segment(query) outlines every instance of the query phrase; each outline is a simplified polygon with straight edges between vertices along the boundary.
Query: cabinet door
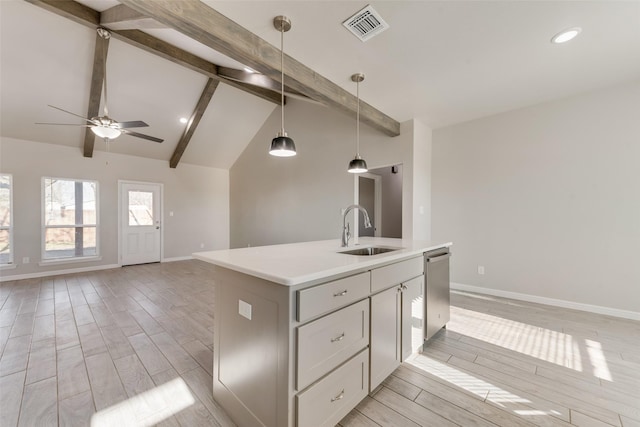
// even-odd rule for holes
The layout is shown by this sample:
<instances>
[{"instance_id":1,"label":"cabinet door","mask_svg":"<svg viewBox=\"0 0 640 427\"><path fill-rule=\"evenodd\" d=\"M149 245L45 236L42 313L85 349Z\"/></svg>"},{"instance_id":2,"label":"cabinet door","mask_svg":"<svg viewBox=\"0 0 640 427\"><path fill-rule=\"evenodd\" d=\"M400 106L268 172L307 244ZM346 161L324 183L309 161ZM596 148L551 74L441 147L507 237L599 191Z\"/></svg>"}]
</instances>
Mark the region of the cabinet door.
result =
<instances>
[{"instance_id":1,"label":"cabinet door","mask_svg":"<svg viewBox=\"0 0 640 427\"><path fill-rule=\"evenodd\" d=\"M371 359L370 368L371 372L370 391L372 391L401 364L400 344L401 300L401 286L396 286L371 297L371 323L370 327L371 335Z\"/></svg>"},{"instance_id":2,"label":"cabinet door","mask_svg":"<svg viewBox=\"0 0 640 427\"><path fill-rule=\"evenodd\" d=\"M423 290L424 286L424 276L419 276L407 282L403 283L402 300L402 361L406 360L411 354L422 346L424 337L424 333L423 329L424 323L424 294Z\"/></svg>"}]
</instances>

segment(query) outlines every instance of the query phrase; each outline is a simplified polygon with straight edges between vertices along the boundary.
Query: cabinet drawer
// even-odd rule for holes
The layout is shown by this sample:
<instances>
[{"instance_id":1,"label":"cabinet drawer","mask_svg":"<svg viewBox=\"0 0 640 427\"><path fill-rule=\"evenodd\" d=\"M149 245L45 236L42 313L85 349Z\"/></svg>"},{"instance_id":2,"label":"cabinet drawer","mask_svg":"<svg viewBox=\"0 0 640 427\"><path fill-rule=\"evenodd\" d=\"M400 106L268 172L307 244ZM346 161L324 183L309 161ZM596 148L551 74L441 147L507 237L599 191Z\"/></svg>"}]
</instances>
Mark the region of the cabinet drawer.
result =
<instances>
[{"instance_id":1,"label":"cabinet drawer","mask_svg":"<svg viewBox=\"0 0 640 427\"><path fill-rule=\"evenodd\" d=\"M310 288L302 290L297 292L297 321L302 322L317 316L334 310L352 303L368 296L370 289L370 273L366 272L357 275L334 281Z\"/></svg>"},{"instance_id":2,"label":"cabinet drawer","mask_svg":"<svg viewBox=\"0 0 640 427\"><path fill-rule=\"evenodd\" d=\"M369 341L369 299L364 300L300 327L297 330L297 370L296 389L301 390L349 358L368 345Z\"/></svg>"},{"instance_id":3,"label":"cabinet drawer","mask_svg":"<svg viewBox=\"0 0 640 427\"><path fill-rule=\"evenodd\" d=\"M315 427L334 426L346 415L368 394L368 350L366 349L334 371L329 375L307 390L299 394L296 399L297 405L297 427Z\"/></svg>"},{"instance_id":4,"label":"cabinet drawer","mask_svg":"<svg viewBox=\"0 0 640 427\"><path fill-rule=\"evenodd\" d=\"M424 261L422 256L418 256L410 259L383 267L375 269L371 271L371 292L374 293L385 289L423 274L424 268Z\"/></svg>"}]
</instances>

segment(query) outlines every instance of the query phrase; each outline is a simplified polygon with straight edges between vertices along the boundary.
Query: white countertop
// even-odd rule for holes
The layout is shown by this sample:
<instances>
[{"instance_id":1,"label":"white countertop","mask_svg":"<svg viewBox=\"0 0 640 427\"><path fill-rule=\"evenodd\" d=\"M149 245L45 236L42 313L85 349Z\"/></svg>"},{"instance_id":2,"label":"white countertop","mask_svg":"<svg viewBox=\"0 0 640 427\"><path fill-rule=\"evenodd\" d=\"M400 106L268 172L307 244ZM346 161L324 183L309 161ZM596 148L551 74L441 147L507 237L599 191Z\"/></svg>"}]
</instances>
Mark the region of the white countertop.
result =
<instances>
[{"instance_id":1,"label":"white countertop","mask_svg":"<svg viewBox=\"0 0 640 427\"><path fill-rule=\"evenodd\" d=\"M442 243L403 239L360 237L358 246L352 244L345 248L340 247L340 239L267 246L201 252L193 253L194 258L216 265L288 286L292 286L358 270L363 270L393 261L398 261L431 250L451 246L452 242ZM362 256L342 254L337 252L368 246L400 247L401 249L381 254L369 256Z\"/></svg>"}]
</instances>

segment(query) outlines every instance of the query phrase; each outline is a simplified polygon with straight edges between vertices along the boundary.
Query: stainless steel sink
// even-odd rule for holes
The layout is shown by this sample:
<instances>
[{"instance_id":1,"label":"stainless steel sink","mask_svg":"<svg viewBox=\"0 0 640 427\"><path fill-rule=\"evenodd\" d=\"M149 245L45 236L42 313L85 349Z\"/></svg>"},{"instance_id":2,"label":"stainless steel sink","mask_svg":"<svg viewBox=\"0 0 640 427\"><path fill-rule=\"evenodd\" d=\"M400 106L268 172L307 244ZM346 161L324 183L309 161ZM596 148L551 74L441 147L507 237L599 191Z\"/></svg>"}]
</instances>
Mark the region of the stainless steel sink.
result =
<instances>
[{"instance_id":1,"label":"stainless steel sink","mask_svg":"<svg viewBox=\"0 0 640 427\"><path fill-rule=\"evenodd\" d=\"M364 247L345 251L338 252L338 253L351 255L366 256L376 255L389 252L394 251L401 249L402 248L388 247Z\"/></svg>"}]
</instances>

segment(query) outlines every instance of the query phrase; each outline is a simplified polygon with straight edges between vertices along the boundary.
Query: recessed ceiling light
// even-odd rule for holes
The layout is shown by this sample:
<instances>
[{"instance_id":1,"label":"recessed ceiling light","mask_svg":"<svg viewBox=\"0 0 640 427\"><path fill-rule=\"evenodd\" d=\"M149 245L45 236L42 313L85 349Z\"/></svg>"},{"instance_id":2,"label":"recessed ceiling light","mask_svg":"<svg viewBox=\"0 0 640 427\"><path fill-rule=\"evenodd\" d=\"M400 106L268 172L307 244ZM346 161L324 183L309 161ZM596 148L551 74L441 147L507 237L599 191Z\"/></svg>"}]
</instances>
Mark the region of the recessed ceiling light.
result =
<instances>
[{"instance_id":1,"label":"recessed ceiling light","mask_svg":"<svg viewBox=\"0 0 640 427\"><path fill-rule=\"evenodd\" d=\"M551 40L552 43L559 44L567 42L571 40L577 36L581 31L581 27L574 27L569 29L562 31L554 36Z\"/></svg>"},{"instance_id":2,"label":"recessed ceiling light","mask_svg":"<svg viewBox=\"0 0 640 427\"><path fill-rule=\"evenodd\" d=\"M183 117L179 119L180 122L184 124L186 124L188 121L188 119Z\"/></svg>"}]
</instances>

